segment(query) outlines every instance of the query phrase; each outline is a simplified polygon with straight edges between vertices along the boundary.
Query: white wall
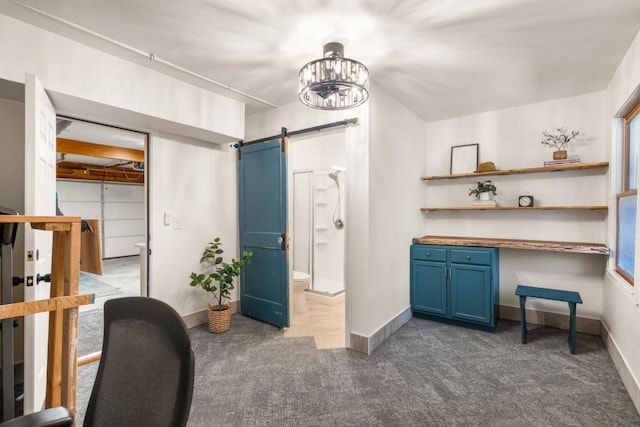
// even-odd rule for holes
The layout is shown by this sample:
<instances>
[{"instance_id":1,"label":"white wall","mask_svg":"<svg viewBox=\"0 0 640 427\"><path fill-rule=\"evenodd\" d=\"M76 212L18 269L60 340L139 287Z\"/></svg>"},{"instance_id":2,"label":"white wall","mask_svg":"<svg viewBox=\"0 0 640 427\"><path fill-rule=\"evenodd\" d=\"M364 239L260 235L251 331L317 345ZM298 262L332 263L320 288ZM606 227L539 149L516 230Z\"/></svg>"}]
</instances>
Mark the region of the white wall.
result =
<instances>
[{"instance_id":1,"label":"white wall","mask_svg":"<svg viewBox=\"0 0 640 427\"><path fill-rule=\"evenodd\" d=\"M306 273L311 274L312 270L312 253L311 249L312 241L312 189L311 185L313 176L312 172L293 173L293 179L289 182L292 187L293 200L292 204L292 215L290 223L291 235L291 241L293 258L292 262L293 270Z\"/></svg>"},{"instance_id":2,"label":"white wall","mask_svg":"<svg viewBox=\"0 0 640 427\"><path fill-rule=\"evenodd\" d=\"M606 125L603 119L605 112L605 92L598 92L579 96L549 101L429 123L427 127L427 167L424 175L449 174L451 146L479 143L479 162L493 161L499 170L540 166L552 157L552 150L540 144L542 131L561 127L582 132L577 141L569 147L569 155L579 155L583 162L608 161ZM484 237L606 243L606 211L505 211L449 212L428 212L425 230L428 235ZM606 259L600 255L584 255L524 250L500 250L500 304L517 307L519 303L514 293L517 284L521 284L579 291L584 302L578 309L579 316L599 319L601 315L602 297L602 280ZM608 184L605 173L559 172L491 177L498 190L498 204L508 206L516 206L518 195L528 192L534 196L536 206L589 205L606 205ZM427 196L422 202L424 207L469 206L474 198L468 195L469 188L475 186L476 178L451 180L429 181L422 183L427 189ZM536 309L559 313L568 313L567 305L543 300L529 303Z\"/></svg>"},{"instance_id":3,"label":"white wall","mask_svg":"<svg viewBox=\"0 0 640 427\"><path fill-rule=\"evenodd\" d=\"M369 165L370 183L369 203L370 223L370 249L369 280L366 291L367 297L366 303L369 308L366 335L372 334L408 307L410 303L410 261L409 250L412 238L424 235L424 221L419 210L424 200L425 188L419 177L425 173L426 139L426 124L416 115L381 90L376 90L371 98Z\"/></svg>"},{"instance_id":4,"label":"white wall","mask_svg":"<svg viewBox=\"0 0 640 427\"><path fill-rule=\"evenodd\" d=\"M216 237L222 238L225 261L238 256L237 185L236 151L224 146L217 146L173 135L152 135L150 145L150 163L153 168L150 185L152 215L150 219L151 250L150 265L150 296L167 301L182 315L204 310L207 302L214 302L202 289L189 287L189 273L201 271L199 261L206 244ZM171 214L172 221L171 225L164 225L164 212ZM232 300L238 299L237 287L232 293Z\"/></svg>"},{"instance_id":5,"label":"white wall","mask_svg":"<svg viewBox=\"0 0 640 427\"><path fill-rule=\"evenodd\" d=\"M635 287L631 287L612 270L605 275L602 321L609 334L612 356L619 352L620 358L613 357L618 368L637 409L640 411L640 336L640 294L637 280ZM612 79L606 91L608 109L605 118L609 131L607 137L614 158L618 157L618 131L615 126L610 126L614 117L618 117L631 102L638 102L640 86L640 33L638 33ZM609 247L615 247L615 193L619 190L615 184L619 169L611 168L612 182L609 204L611 213L609 232ZM640 245L640 234L636 234L636 272L640 271L639 249ZM638 224L635 230L640 230Z\"/></svg>"},{"instance_id":6,"label":"white wall","mask_svg":"<svg viewBox=\"0 0 640 427\"><path fill-rule=\"evenodd\" d=\"M235 167L234 155L225 152L226 146L207 145L244 138L244 104L183 82L148 68L105 53L1 14L0 15L0 78L15 82L24 82L26 71L38 75L58 111L72 116L158 134L162 131L195 137L206 142L198 142L185 137L158 136L153 155L158 165L150 162L150 186L156 191L151 207L152 223L151 235L155 244L149 272L151 295L166 301L183 315L206 308L205 296L188 287L188 274L196 269L204 244L216 234L224 238L228 255L236 255L237 231ZM161 215L164 210L183 211L184 225L182 231L161 226ZM194 188L186 187L184 183L195 184ZM211 171L205 177L201 171ZM219 181L221 175L225 180L224 184ZM197 164L198 168L187 166Z\"/></svg>"},{"instance_id":7,"label":"white wall","mask_svg":"<svg viewBox=\"0 0 640 427\"><path fill-rule=\"evenodd\" d=\"M340 168L345 168L345 153L345 132L343 130L338 132L323 134L310 134L312 137L294 137L290 139L290 158L292 169L295 170L328 169L336 166Z\"/></svg>"},{"instance_id":8,"label":"white wall","mask_svg":"<svg viewBox=\"0 0 640 427\"><path fill-rule=\"evenodd\" d=\"M119 125L140 126L149 129L169 129L173 132L188 135L215 142L223 142L235 138L242 138L244 131L244 104L197 87L152 70L17 20L0 14L0 77L15 82L24 82L25 72L36 74L50 95L56 108L71 113L80 118L116 121ZM108 110L109 117L96 117ZM95 105L106 107L100 110Z\"/></svg>"}]
</instances>

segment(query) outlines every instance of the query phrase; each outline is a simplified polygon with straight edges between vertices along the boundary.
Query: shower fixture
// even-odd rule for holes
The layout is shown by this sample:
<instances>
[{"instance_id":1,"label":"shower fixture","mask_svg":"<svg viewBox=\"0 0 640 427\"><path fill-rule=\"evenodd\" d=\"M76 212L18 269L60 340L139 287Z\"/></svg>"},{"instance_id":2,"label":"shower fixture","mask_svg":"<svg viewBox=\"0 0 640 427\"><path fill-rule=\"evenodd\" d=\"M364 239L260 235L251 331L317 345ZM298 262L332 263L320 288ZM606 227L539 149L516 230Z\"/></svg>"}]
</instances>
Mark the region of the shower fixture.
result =
<instances>
[{"instance_id":1,"label":"shower fixture","mask_svg":"<svg viewBox=\"0 0 640 427\"><path fill-rule=\"evenodd\" d=\"M327 174L329 177L336 182L336 184L338 187L339 189L338 172L338 171Z\"/></svg>"},{"instance_id":2,"label":"shower fixture","mask_svg":"<svg viewBox=\"0 0 640 427\"><path fill-rule=\"evenodd\" d=\"M338 195L335 208L334 209L333 218L333 222L336 229L340 230L344 228L344 220L340 219L341 195L341 191L338 176L339 171L328 173L328 177L335 181L338 191Z\"/></svg>"}]
</instances>

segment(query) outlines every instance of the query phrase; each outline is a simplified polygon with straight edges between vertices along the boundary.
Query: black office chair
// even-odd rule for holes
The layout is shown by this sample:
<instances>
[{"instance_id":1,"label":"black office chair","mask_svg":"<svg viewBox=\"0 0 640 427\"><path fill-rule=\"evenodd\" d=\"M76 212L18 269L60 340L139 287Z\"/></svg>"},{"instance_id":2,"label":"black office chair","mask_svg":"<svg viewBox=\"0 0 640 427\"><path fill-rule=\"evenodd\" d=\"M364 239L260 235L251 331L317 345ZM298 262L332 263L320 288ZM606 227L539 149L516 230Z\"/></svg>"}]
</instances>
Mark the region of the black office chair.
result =
<instances>
[{"instance_id":1,"label":"black office chair","mask_svg":"<svg viewBox=\"0 0 640 427\"><path fill-rule=\"evenodd\" d=\"M189 415L194 384L194 357L187 329L178 313L163 301L145 297L126 297L106 301L104 308L104 337L101 359L84 420L84 426L185 426ZM60 427L73 425L69 412L62 408L52 408L41 412L24 416L0 424L3 427L41 426Z\"/></svg>"}]
</instances>

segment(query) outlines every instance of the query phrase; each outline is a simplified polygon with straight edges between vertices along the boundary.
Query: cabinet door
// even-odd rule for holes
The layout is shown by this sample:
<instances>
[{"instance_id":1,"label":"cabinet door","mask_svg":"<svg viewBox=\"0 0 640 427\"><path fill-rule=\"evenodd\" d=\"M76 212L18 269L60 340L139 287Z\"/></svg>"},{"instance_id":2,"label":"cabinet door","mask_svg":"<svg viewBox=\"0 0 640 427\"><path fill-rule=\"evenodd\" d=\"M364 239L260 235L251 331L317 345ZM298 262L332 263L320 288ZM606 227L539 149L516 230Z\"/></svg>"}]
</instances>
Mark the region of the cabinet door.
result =
<instances>
[{"instance_id":1,"label":"cabinet door","mask_svg":"<svg viewBox=\"0 0 640 427\"><path fill-rule=\"evenodd\" d=\"M457 319L477 322L487 324L492 324L491 285L491 272L490 267L486 266L469 265L461 264L452 264L451 271L451 317Z\"/></svg>"},{"instance_id":2,"label":"cabinet door","mask_svg":"<svg viewBox=\"0 0 640 427\"><path fill-rule=\"evenodd\" d=\"M444 316L448 315L447 292L446 263L442 262L421 261L415 260L412 262L411 285L411 299L412 309L416 311Z\"/></svg>"}]
</instances>

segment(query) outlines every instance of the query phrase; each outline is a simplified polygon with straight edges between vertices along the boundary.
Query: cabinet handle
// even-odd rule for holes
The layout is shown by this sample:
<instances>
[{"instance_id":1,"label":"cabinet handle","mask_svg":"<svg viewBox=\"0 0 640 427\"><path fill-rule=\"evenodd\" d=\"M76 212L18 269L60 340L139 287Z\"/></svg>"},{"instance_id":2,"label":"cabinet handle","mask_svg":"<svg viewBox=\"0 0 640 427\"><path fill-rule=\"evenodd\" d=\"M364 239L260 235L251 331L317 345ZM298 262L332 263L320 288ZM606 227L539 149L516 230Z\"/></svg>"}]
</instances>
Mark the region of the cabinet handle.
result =
<instances>
[{"instance_id":1,"label":"cabinet handle","mask_svg":"<svg viewBox=\"0 0 640 427\"><path fill-rule=\"evenodd\" d=\"M466 258L467 260L471 260L471 256L468 256L467 254Z\"/></svg>"},{"instance_id":2,"label":"cabinet handle","mask_svg":"<svg viewBox=\"0 0 640 427\"><path fill-rule=\"evenodd\" d=\"M444 277L447 278L448 276L448 269L446 266L444 269Z\"/></svg>"},{"instance_id":3,"label":"cabinet handle","mask_svg":"<svg viewBox=\"0 0 640 427\"><path fill-rule=\"evenodd\" d=\"M453 276L452 275L452 271L450 266L449 268L449 277Z\"/></svg>"}]
</instances>

